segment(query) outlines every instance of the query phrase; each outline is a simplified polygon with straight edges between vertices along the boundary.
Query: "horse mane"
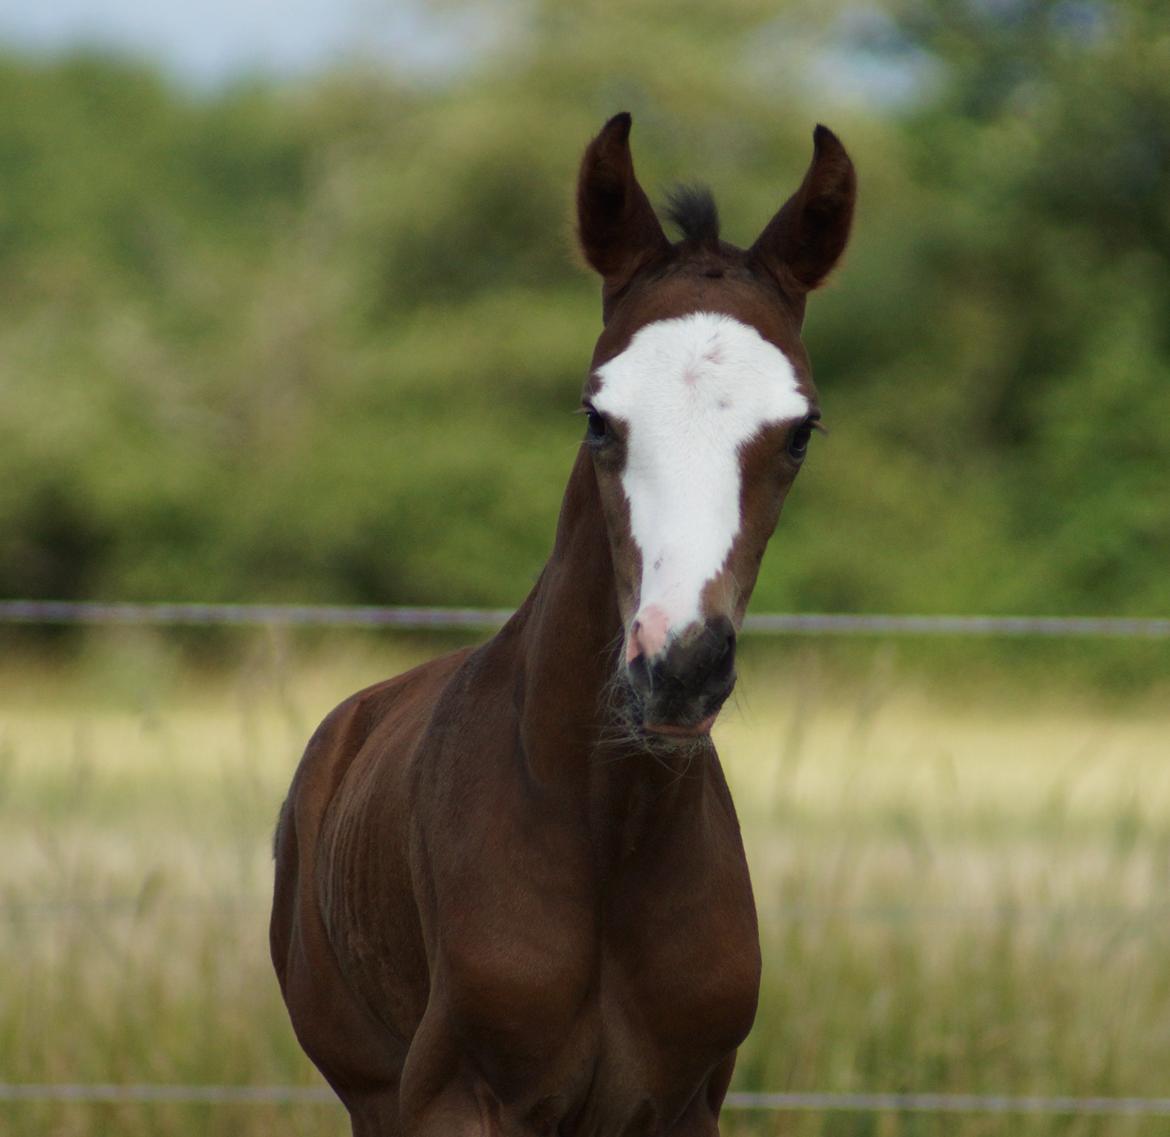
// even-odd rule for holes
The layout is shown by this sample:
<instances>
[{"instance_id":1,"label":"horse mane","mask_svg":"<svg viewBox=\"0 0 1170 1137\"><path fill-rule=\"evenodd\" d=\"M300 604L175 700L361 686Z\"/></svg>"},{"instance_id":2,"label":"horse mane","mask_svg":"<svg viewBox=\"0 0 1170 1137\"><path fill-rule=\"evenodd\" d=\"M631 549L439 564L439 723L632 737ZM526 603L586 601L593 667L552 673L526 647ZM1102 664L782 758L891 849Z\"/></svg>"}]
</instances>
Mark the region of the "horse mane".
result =
<instances>
[{"instance_id":1,"label":"horse mane","mask_svg":"<svg viewBox=\"0 0 1170 1137\"><path fill-rule=\"evenodd\" d=\"M701 185L682 185L673 189L667 197L666 216L682 232L684 240L698 244L719 244L720 226L717 206L710 189Z\"/></svg>"}]
</instances>

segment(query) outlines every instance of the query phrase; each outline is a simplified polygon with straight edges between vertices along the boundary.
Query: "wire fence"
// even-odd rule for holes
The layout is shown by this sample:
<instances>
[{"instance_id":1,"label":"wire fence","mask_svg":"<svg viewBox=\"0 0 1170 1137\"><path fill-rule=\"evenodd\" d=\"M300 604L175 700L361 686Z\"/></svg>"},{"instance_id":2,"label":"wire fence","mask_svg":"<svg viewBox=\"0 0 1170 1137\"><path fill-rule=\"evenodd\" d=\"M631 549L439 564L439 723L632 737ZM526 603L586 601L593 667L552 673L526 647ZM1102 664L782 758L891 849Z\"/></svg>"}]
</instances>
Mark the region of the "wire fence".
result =
<instances>
[{"instance_id":1,"label":"wire fence","mask_svg":"<svg viewBox=\"0 0 1170 1137\"><path fill-rule=\"evenodd\" d=\"M66 625L219 626L286 628L387 628L405 631L488 630L498 628L513 614L510 609L489 608L259 604L83 602L35 600L0 600L0 625ZM1170 618L1035 616L811 614L763 613L746 616L742 630L748 634L855 636L936 636L1170 639Z\"/></svg>"},{"instance_id":2,"label":"wire fence","mask_svg":"<svg viewBox=\"0 0 1170 1137\"><path fill-rule=\"evenodd\" d=\"M751 1112L851 1112L880 1113L1170 1116L1170 1098L1136 1097L1017 1096L992 1094L872 1093L732 1093L725 1098L724 1110ZM335 1095L325 1086L268 1086L78 1083L0 1083L0 1102L21 1103L44 1102L89 1105L112 1104L190 1104L256 1106L275 1105L340 1105Z\"/></svg>"},{"instance_id":3,"label":"wire fence","mask_svg":"<svg viewBox=\"0 0 1170 1137\"><path fill-rule=\"evenodd\" d=\"M1014 906L990 904L787 904L781 913L770 916L772 922L788 925L846 919L851 924L882 925L925 924L966 924L993 920L1022 925L1126 931L1163 929L1170 920L1170 902L1151 905L1040 905ZM156 916L195 922L213 916L246 920L265 918L271 909L270 897L208 896L171 896L162 898L128 895L87 899L75 898L41 901L5 901L0 904L0 921L21 925L73 919L140 921Z\"/></svg>"}]
</instances>

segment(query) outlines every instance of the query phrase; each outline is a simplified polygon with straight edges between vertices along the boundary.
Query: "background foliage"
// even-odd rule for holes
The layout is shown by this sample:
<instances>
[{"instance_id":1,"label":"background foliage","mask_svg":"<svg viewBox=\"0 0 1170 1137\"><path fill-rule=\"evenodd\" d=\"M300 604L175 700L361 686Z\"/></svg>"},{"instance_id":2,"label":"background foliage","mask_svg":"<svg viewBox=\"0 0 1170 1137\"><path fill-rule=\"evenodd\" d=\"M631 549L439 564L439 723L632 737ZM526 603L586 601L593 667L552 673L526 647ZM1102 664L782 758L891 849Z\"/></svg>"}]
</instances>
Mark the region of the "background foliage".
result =
<instances>
[{"instance_id":1,"label":"background foliage","mask_svg":"<svg viewBox=\"0 0 1170 1137\"><path fill-rule=\"evenodd\" d=\"M818 446L792 499L757 592L757 609L1158 613L1170 603L1170 401L1170 22L1156 0L891 0L884 6L730 4L660 3L510 5L495 3L500 46L429 82L354 69L289 86L257 83L196 97L140 65L84 55L53 63L0 58L0 594L89 598L516 603L542 565L581 423L571 415L599 321L596 285L572 254L570 196L581 147L613 110L632 109L639 174L657 201L675 180L704 179L717 190L729 239L747 244L795 184L808 160L812 123L824 119L846 139L861 172L862 204L847 265L811 306L806 332L832 434Z\"/></svg>"}]
</instances>

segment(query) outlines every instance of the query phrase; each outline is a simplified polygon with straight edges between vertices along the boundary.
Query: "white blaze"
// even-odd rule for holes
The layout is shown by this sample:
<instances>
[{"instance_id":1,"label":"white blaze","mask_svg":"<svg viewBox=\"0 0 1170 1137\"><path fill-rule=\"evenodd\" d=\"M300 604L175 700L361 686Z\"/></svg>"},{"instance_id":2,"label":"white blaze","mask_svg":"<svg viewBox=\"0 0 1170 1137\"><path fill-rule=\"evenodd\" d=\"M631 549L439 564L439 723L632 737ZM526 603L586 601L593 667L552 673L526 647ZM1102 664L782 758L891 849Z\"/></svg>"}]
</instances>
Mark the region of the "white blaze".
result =
<instances>
[{"instance_id":1,"label":"white blaze","mask_svg":"<svg viewBox=\"0 0 1170 1137\"><path fill-rule=\"evenodd\" d=\"M626 350L596 369L601 385L590 401L599 412L622 419L628 427L626 465L621 478L629 504L631 533L642 554L641 611L656 605L676 632L699 618L701 590L723 567L740 527L741 446L767 424L803 419L810 409L789 358L752 328L726 315L699 313L646 325L635 334Z\"/></svg>"}]
</instances>

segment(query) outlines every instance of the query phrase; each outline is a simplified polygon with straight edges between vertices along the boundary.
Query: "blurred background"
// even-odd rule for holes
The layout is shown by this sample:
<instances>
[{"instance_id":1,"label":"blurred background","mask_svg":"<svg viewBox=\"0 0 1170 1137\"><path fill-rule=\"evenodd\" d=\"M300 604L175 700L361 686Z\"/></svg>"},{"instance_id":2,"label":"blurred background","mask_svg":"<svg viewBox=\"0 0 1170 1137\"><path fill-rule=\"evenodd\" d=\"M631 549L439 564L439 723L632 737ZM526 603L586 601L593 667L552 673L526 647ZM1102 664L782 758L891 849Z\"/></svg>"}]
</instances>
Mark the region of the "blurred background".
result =
<instances>
[{"instance_id":1,"label":"blurred background","mask_svg":"<svg viewBox=\"0 0 1170 1137\"><path fill-rule=\"evenodd\" d=\"M582 423L572 414L599 324L599 289L574 252L571 201L580 150L611 113L631 110L638 175L656 203L678 182L704 181L717 193L727 239L746 246L800 180L818 121L841 135L860 170L860 208L845 265L810 305L806 337L831 435L817 439L759 578L754 611L1163 616L1170 607L1170 16L1161 0L731 0L727 3L580 0L175 2L0 0L0 598L514 606L542 568ZM736 1090L1163 1095L1170 1061L1170 652L1165 641L900 641L874 639L745 641L739 709L719 728L756 875L768 960L759 1028L743 1051ZM338 698L456 641L375 633L100 630L87 633L0 628L0 1082L320 1085L293 1041L264 954L270 826L304 738ZM1 1127L16 1134L339 1133L333 1106L17 1100L0 1086ZM1148 1116L1069 1113L1021 1117L809 1110L731 1117L729 1133L1146 1134Z\"/></svg>"},{"instance_id":2,"label":"blurred background","mask_svg":"<svg viewBox=\"0 0 1170 1137\"><path fill-rule=\"evenodd\" d=\"M846 265L810 307L807 337L832 436L816 448L756 593L758 609L1153 614L1170 606L1170 183L1170 23L1153 0L987 0L891 3L579 4L519 0L420 7L305 1L280 14L264 5L142 6L85 0L46 12L9 0L0 25L0 592L9 597L517 604L542 565L580 422L571 417L599 323L598 288L572 252L571 197L580 150L611 112L632 110L639 174L656 201L677 181L704 180L716 190L729 240L748 245L806 168L814 122L825 120L846 140L861 173L861 205Z\"/></svg>"}]
</instances>

